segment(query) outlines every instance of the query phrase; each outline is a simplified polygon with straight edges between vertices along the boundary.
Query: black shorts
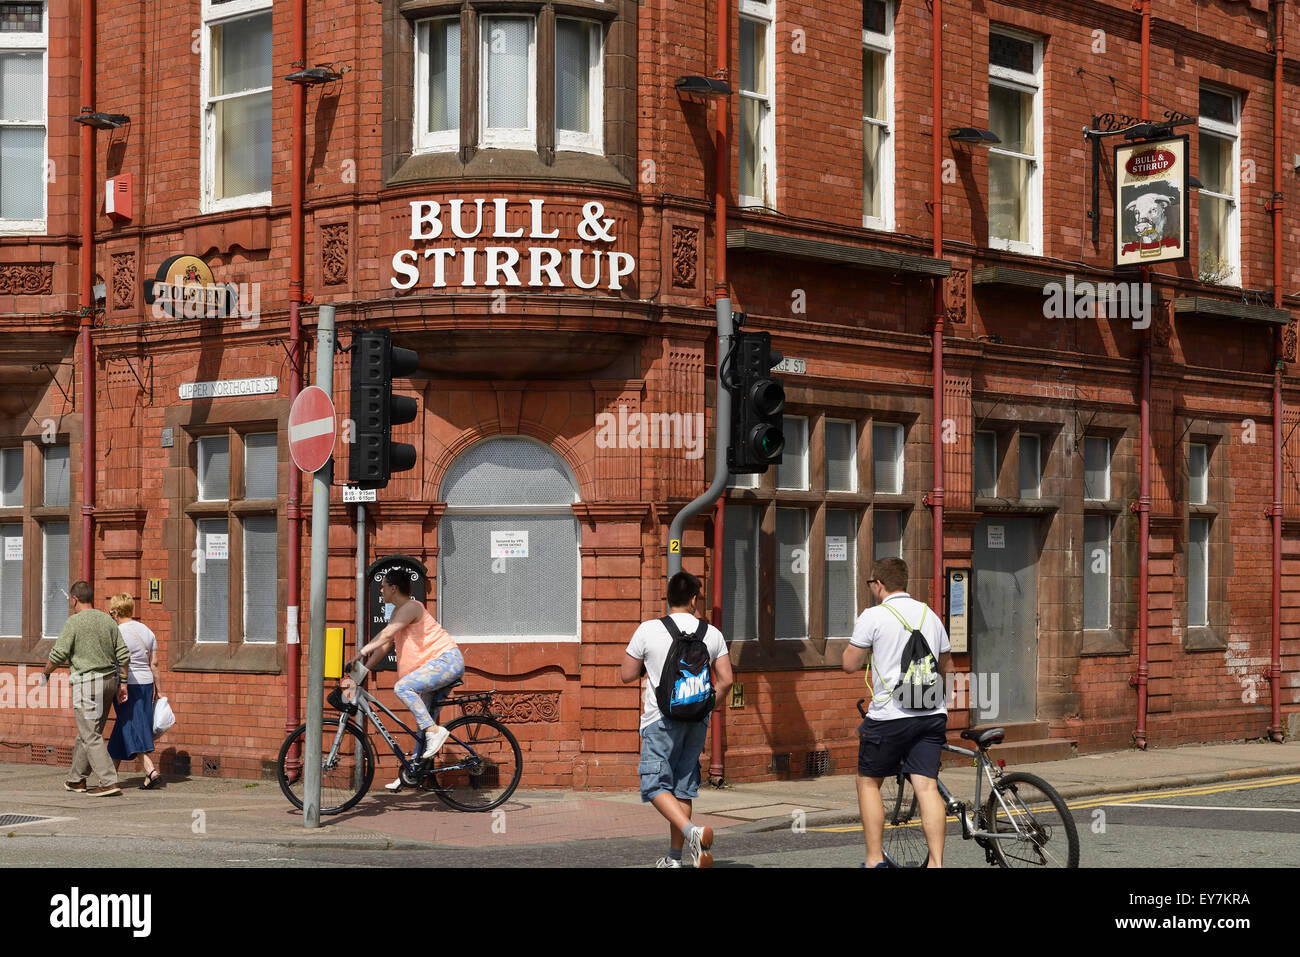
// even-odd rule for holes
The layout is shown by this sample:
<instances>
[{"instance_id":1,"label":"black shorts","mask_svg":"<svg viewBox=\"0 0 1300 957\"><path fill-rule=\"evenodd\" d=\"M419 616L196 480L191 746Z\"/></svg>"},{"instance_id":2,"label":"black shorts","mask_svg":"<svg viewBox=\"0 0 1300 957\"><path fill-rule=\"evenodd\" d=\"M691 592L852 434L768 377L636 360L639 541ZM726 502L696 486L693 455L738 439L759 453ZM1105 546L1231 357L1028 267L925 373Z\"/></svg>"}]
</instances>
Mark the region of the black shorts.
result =
<instances>
[{"instance_id":1,"label":"black shorts","mask_svg":"<svg viewBox=\"0 0 1300 957\"><path fill-rule=\"evenodd\" d=\"M860 744L857 773L861 776L877 778L892 777L901 768L904 773L936 778L939 772L942 746L946 743L946 713L881 721L865 719L859 729Z\"/></svg>"}]
</instances>

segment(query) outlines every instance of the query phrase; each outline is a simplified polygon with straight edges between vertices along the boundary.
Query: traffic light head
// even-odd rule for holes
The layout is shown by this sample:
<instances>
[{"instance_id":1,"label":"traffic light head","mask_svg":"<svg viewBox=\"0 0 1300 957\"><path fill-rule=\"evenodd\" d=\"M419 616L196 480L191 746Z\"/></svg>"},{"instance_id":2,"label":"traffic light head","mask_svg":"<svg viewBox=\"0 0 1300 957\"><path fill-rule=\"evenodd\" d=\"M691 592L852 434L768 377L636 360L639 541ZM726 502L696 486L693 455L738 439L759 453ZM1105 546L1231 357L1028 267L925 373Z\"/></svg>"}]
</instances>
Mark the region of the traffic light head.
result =
<instances>
[{"instance_id":1,"label":"traffic light head","mask_svg":"<svg viewBox=\"0 0 1300 957\"><path fill-rule=\"evenodd\" d=\"M418 367L418 356L414 351L394 346L390 332L385 329L359 331L354 335L352 349L350 410L355 429L349 460L349 481L370 488L386 487L392 473L414 469L417 459L415 446L392 441L391 426L413 422L418 413L418 403L414 398L392 394L392 378L410 376Z\"/></svg>"},{"instance_id":2,"label":"traffic light head","mask_svg":"<svg viewBox=\"0 0 1300 957\"><path fill-rule=\"evenodd\" d=\"M733 398L732 435L728 453L728 470L734 474L763 473L771 465L781 463L784 446L783 423L785 392L781 382L771 376L770 369L784 360L780 353L772 350L768 333L737 332L733 338L733 348L729 376Z\"/></svg>"}]
</instances>

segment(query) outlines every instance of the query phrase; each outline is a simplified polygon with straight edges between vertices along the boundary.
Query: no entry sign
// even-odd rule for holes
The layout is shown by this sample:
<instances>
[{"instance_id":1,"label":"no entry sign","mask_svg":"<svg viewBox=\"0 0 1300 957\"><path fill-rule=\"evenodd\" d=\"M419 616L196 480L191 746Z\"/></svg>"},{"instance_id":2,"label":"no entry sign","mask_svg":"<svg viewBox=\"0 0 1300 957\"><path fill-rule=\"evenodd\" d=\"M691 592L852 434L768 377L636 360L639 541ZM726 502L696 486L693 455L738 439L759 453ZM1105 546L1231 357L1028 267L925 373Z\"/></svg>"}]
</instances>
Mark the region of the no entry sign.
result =
<instances>
[{"instance_id":1,"label":"no entry sign","mask_svg":"<svg viewBox=\"0 0 1300 957\"><path fill-rule=\"evenodd\" d=\"M336 433L335 407L329 395L316 385L303 389L296 399L291 409L288 425L289 447L292 460L299 469L313 474L324 466L332 456Z\"/></svg>"}]
</instances>

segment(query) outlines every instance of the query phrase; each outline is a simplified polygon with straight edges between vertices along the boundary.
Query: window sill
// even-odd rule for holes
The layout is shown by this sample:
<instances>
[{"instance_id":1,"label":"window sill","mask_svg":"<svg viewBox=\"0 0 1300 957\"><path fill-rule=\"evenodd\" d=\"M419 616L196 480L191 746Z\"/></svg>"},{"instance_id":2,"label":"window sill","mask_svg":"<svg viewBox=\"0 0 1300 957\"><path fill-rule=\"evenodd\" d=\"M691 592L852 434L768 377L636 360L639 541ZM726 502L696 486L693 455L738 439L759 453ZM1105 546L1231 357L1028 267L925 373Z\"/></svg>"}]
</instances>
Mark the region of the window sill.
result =
<instances>
[{"instance_id":1,"label":"window sill","mask_svg":"<svg viewBox=\"0 0 1300 957\"><path fill-rule=\"evenodd\" d=\"M1219 509L1216 505L1200 504L1188 504L1188 512L1190 517L1197 517L1216 518L1219 514Z\"/></svg>"},{"instance_id":2,"label":"window sill","mask_svg":"<svg viewBox=\"0 0 1300 957\"><path fill-rule=\"evenodd\" d=\"M1132 650L1129 644L1122 636L1118 629L1083 629L1079 654L1083 656L1093 656L1123 654L1131 654Z\"/></svg>"},{"instance_id":3,"label":"window sill","mask_svg":"<svg viewBox=\"0 0 1300 957\"><path fill-rule=\"evenodd\" d=\"M1110 500L1093 500L1085 499L1083 504L1084 512L1112 514L1121 514L1125 509L1125 505L1121 502Z\"/></svg>"},{"instance_id":4,"label":"window sill","mask_svg":"<svg viewBox=\"0 0 1300 957\"><path fill-rule=\"evenodd\" d=\"M0 237L39 236L47 235L47 225L43 222L34 222L30 223L22 222L5 223L0 221Z\"/></svg>"},{"instance_id":5,"label":"window sill","mask_svg":"<svg viewBox=\"0 0 1300 957\"><path fill-rule=\"evenodd\" d=\"M569 151L556 151L554 165L547 166L534 150L485 149L477 151L469 163L462 163L458 152L426 152L416 153L407 158L389 179L386 186L393 187L423 182L458 179L481 180L531 180L568 181L630 187L630 183L605 156Z\"/></svg>"},{"instance_id":6,"label":"window sill","mask_svg":"<svg viewBox=\"0 0 1300 957\"><path fill-rule=\"evenodd\" d=\"M1188 652L1203 651L1214 651L1221 652L1226 651L1228 646L1225 638L1220 636L1220 629L1208 625L1204 626L1187 626L1183 644L1183 650Z\"/></svg>"},{"instance_id":7,"label":"window sill","mask_svg":"<svg viewBox=\"0 0 1300 957\"><path fill-rule=\"evenodd\" d=\"M236 645L224 642L202 643L192 642L178 656L178 660L170 665L170 671L261 673L279 674L283 670L281 648L279 642Z\"/></svg>"},{"instance_id":8,"label":"window sill","mask_svg":"<svg viewBox=\"0 0 1300 957\"><path fill-rule=\"evenodd\" d=\"M213 200L203 203L201 207L201 213L205 215L268 207L272 206L272 196L269 192Z\"/></svg>"}]
</instances>

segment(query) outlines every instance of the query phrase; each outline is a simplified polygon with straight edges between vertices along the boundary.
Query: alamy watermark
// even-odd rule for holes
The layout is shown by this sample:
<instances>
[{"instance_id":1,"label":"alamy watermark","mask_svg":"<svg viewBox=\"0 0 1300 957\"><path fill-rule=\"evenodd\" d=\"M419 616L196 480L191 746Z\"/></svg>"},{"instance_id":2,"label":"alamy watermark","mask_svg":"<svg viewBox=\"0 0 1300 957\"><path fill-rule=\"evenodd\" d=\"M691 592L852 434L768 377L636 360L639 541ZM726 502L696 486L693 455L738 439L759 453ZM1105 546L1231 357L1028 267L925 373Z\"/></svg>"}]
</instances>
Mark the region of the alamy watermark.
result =
<instances>
[{"instance_id":1,"label":"alamy watermark","mask_svg":"<svg viewBox=\"0 0 1300 957\"><path fill-rule=\"evenodd\" d=\"M684 449L686 459L700 459L705 453L704 413L652 413L630 412L626 406L619 405L617 413L603 412L596 415L596 447L603 449L638 449L645 448Z\"/></svg>"},{"instance_id":2,"label":"alamy watermark","mask_svg":"<svg viewBox=\"0 0 1300 957\"><path fill-rule=\"evenodd\" d=\"M260 322L261 283L249 282L201 285L192 282L176 283L154 282L153 291L152 315L157 319L176 318L226 318L241 317L244 328L255 327Z\"/></svg>"},{"instance_id":3,"label":"alamy watermark","mask_svg":"<svg viewBox=\"0 0 1300 957\"><path fill-rule=\"evenodd\" d=\"M68 710L74 707L74 687L67 672L56 672L45 678L42 669L18 665L16 674L0 671L0 710L19 709L47 709ZM103 676L97 676L76 683L76 691L82 694L87 693L97 697L103 693Z\"/></svg>"},{"instance_id":4,"label":"alamy watermark","mask_svg":"<svg viewBox=\"0 0 1300 957\"><path fill-rule=\"evenodd\" d=\"M1075 319L1096 317L1098 304L1103 305L1109 317L1132 321L1133 329L1147 329L1151 323L1153 292L1151 283L1129 282L1076 282L1074 275L1068 274L1064 283L1050 282L1043 286L1044 303L1043 316L1050 319Z\"/></svg>"}]
</instances>

